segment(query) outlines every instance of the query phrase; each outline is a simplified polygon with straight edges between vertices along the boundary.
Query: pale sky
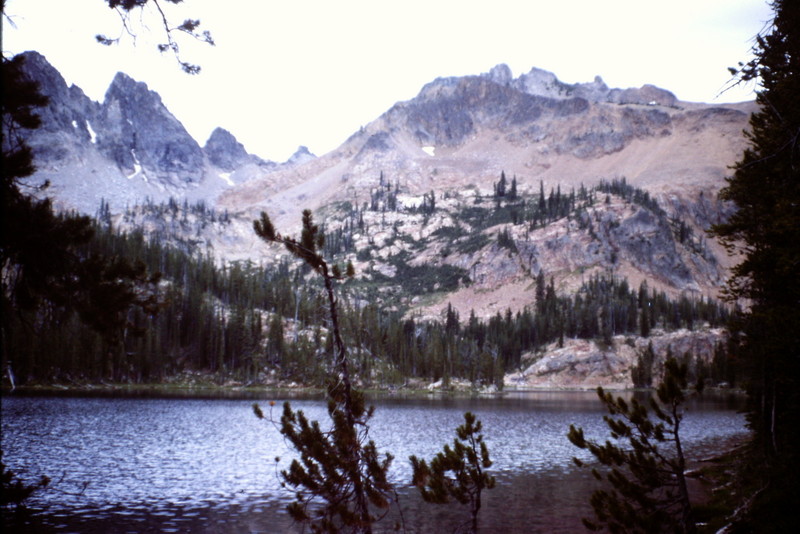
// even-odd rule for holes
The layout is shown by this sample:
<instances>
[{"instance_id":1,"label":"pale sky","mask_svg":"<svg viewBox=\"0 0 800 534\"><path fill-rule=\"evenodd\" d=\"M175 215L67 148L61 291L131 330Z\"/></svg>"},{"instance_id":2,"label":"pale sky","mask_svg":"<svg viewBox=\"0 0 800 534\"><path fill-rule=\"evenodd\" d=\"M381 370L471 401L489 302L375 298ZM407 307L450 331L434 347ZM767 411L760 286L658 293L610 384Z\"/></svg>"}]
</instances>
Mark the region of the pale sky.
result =
<instances>
[{"instance_id":1,"label":"pale sky","mask_svg":"<svg viewBox=\"0 0 800 534\"><path fill-rule=\"evenodd\" d=\"M135 20L136 42L126 35L118 46L105 47L96 43L95 34L120 35L119 17L100 0L7 0L6 13L14 23L3 20L3 54L38 49L62 74L69 83L81 87L91 99L101 101L115 73L121 70L160 94L165 104L202 146L216 125L230 130L249 152L274 161L284 161L302 144L319 156L337 147L362 126L377 118L397 102L413 98L425 84L440 76L480 74L503 62L509 65L515 77L536 67L551 71L566 83L587 82L599 74L610 87L639 87L647 82L672 91L680 100L719 103L754 99L753 85L718 94L731 81L727 69L749 59L753 39L772 15L765 0L546 0L383 0L186 0L181 7L162 2L173 23L197 17L216 40L216 47L181 41L184 59L201 65L203 71L195 77L183 73L170 54L160 55L153 44L162 37L153 10Z\"/></svg>"}]
</instances>

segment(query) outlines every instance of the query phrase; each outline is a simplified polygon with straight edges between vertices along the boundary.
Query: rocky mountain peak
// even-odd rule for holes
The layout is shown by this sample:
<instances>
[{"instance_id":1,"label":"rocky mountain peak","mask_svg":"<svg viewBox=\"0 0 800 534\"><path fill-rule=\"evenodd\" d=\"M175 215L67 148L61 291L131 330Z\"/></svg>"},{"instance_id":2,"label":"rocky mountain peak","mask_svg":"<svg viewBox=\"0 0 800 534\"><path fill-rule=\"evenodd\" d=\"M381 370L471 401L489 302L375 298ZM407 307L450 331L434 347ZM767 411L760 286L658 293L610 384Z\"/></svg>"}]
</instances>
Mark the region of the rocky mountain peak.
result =
<instances>
[{"instance_id":1,"label":"rocky mountain peak","mask_svg":"<svg viewBox=\"0 0 800 534\"><path fill-rule=\"evenodd\" d=\"M290 165L300 165L309 161L316 159L317 156L311 152L310 153L309 149L305 146L300 145L298 148L287 161L286 163Z\"/></svg>"},{"instance_id":2,"label":"rocky mountain peak","mask_svg":"<svg viewBox=\"0 0 800 534\"><path fill-rule=\"evenodd\" d=\"M554 73L539 68L534 67L528 73L520 75L514 82L514 88L527 94L552 98L565 98L571 95L572 91L572 86L564 83L559 80Z\"/></svg>"},{"instance_id":3,"label":"rocky mountain peak","mask_svg":"<svg viewBox=\"0 0 800 534\"><path fill-rule=\"evenodd\" d=\"M585 113L589 108L589 103L586 99L570 97L556 98L520 90L514 80L501 84L509 79L509 72L505 66L498 66L487 75L439 79L425 87L415 99L399 104L388 115L393 127L406 130L417 139L421 146L452 147L460 146L481 131L490 130L507 134L522 130L525 135L538 135L542 125L555 117L566 117Z\"/></svg>"},{"instance_id":4,"label":"rocky mountain peak","mask_svg":"<svg viewBox=\"0 0 800 534\"><path fill-rule=\"evenodd\" d=\"M489 70L489 72L482 75L495 83L502 85L508 85L512 81L513 77L511 69L505 64L499 64Z\"/></svg>"},{"instance_id":5,"label":"rocky mountain peak","mask_svg":"<svg viewBox=\"0 0 800 534\"><path fill-rule=\"evenodd\" d=\"M515 79L507 65L501 64L478 76L439 78L426 85L414 99L396 104L385 116L386 126L380 131L370 131L359 157L364 160L364 150L385 153L395 142L390 132L406 131L422 147L448 147L454 149L464 146L482 134L502 137L519 147L534 146L538 154L570 154L581 159L595 158L618 152L637 139L669 136L672 131L672 113L678 111L677 98L670 92L649 84L637 89L610 89L599 75L590 82L573 84L564 83L552 72L535 67Z\"/></svg>"},{"instance_id":6,"label":"rocky mountain peak","mask_svg":"<svg viewBox=\"0 0 800 534\"><path fill-rule=\"evenodd\" d=\"M106 106L112 105L115 101L123 104L125 108L129 109L135 106L142 106L154 109L164 108L160 95L154 91L150 90L146 83L136 81L126 74L118 71L105 93L104 102Z\"/></svg>"},{"instance_id":7,"label":"rocky mountain peak","mask_svg":"<svg viewBox=\"0 0 800 534\"><path fill-rule=\"evenodd\" d=\"M61 74L38 52L30 51L20 54L23 59L22 68L25 75L28 79L38 84L40 92L48 98L48 105L36 110L41 120L41 127L34 132L26 132L27 141L32 148L37 159L37 166L45 167L59 161L79 159L93 138L90 123L96 123L99 106L86 97L82 90L74 85L69 87Z\"/></svg>"},{"instance_id":8,"label":"rocky mountain peak","mask_svg":"<svg viewBox=\"0 0 800 534\"><path fill-rule=\"evenodd\" d=\"M212 164L226 171L231 171L252 159L252 156L248 153L243 145L227 130L219 127L214 129L203 149Z\"/></svg>"},{"instance_id":9,"label":"rocky mountain peak","mask_svg":"<svg viewBox=\"0 0 800 534\"><path fill-rule=\"evenodd\" d=\"M591 102L598 103L630 104L639 105L656 105L670 107L677 105L677 99L674 94L666 90L647 84L639 88L609 88L600 76L596 76L592 82L570 84L563 82L552 72L535 67L515 79L510 69L506 64L499 64L491 69L488 73L484 73L482 77L500 85L507 86L530 95L556 99L573 98L583 98Z\"/></svg>"},{"instance_id":10,"label":"rocky mountain peak","mask_svg":"<svg viewBox=\"0 0 800 534\"><path fill-rule=\"evenodd\" d=\"M677 97L669 91L662 89L650 84L645 84L641 88L618 89L610 90L606 101L619 104L658 105L660 106L671 107L677 105Z\"/></svg>"},{"instance_id":11,"label":"rocky mountain peak","mask_svg":"<svg viewBox=\"0 0 800 534\"><path fill-rule=\"evenodd\" d=\"M63 100L68 98L69 89L62 75L48 62L44 56L35 51L30 51L20 54L24 59L23 65L28 78L39 83L40 92L52 99Z\"/></svg>"},{"instance_id":12,"label":"rocky mountain peak","mask_svg":"<svg viewBox=\"0 0 800 534\"><path fill-rule=\"evenodd\" d=\"M168 185L173 186L200 181L203 175L205 162L201 148L180 123L167 109L156 92L149 90L145 83L135 81L123 73L117 73L106 93L102 112L105 129L99 139L99 147L124 170L128 172L128 176L142 172L155 178Z\"/></svg>"},{"instance_id":13,"label":"rocky mountain peak","mask_svg":"<svg viewBox=\"0 0 800 534\"><path fill-rule=\"evenodd\" d=\"M39 52L20 53L23 72L29 80L37 83L50 103L36 112L41 118L41 127L23 133L36 158L37 174L31 180L51 182L48 192L61 206L91 214L96 212L101 198L116 211L147 198L156 202L174 197L213 202L222 190L246 181L275 165L247 153L233 135L221 129L211 136L205 152L169 110L158 94L145 84L119 72L109 86L102 103L92 101L76 85L68 86L61 74ZM244 172L238 172L239 166L249 168Z\"/></svg>"}]
</instances>

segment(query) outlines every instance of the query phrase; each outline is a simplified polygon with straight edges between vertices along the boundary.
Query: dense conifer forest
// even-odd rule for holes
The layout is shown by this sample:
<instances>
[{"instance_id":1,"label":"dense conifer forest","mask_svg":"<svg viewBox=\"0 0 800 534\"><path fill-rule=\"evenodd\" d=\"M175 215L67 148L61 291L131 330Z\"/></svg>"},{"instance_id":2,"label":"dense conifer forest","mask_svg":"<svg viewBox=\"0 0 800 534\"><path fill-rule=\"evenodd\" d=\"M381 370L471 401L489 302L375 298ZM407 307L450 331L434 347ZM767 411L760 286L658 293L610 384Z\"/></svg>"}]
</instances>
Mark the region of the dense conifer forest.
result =
<instances>
[{"instance_id":1,"label":"dense conifer forest","mask_svg":"<svg viewBox=\"0 0 800 534\"><path fill-rule=\"evenodd\" d=\"M103 334L87 325L75 314L61 313L56 320L45 320L41 310L16 316L8 349L16 356L11 365L19 383L53 382L74 383L98 382L153 383L202 376L202 380L256 384L298 383L319 386L326 375L331 350L322 289L304 266L285 259L267 266L244 261L221 265L194 242L175 238L169 225L227 223L229 216L203 205L172 201L162 204L147 203L139 210L167 222L160 231L146 233L141 227L123 231L114 227L107 204L102 203L92 227L94 238L79 248L79 254L122 258L143 263L149 273L158 273L161 281L152 289L157 307L132 306L121 331ZM370 386L401 386L414 378L441 382L446 388L453 379L467 380L475 386L502 385L503 374L521 369L524 354L540 351L552 343L563 345L565 338L592 339L608 346L615 335L648 337L653 327L668 331L725 324L729 310L718 302L684 296L676 299L643 284L632 288L626 280L612 275L592 275L571 295L558 294L551 278L541 271L536 278L536 301L522 311L501 313L479 320L474 311L464 319L450 305L441 320L422 320L406 313L407 309L380 291L381 284L395 284L405 296L452 290L470 280L466 271L448 265L411 267L401 253L391 260L398 269L393 279L373 272L369 280L350 279L341 286L341 327L357 377ZM517 194L515 177L509 188L504 174L494 186L494 197L459 211L456 216L477 229L507 223L536 227L567 216L591 225L586 209L610 193L666 216L648 195L620 180L563 194L559 188L527 197ZM339 227L326 232L323 253L335 259L350 254L365 258L375 250L355 250L353 232L363 227L365 210L403 209L392 198L398 189L388 184L373 192L371 204L349 209L349 215ZM719 358L709 364L688 356L695 376L730 382L734 379L719 347ZM452 240L462 251L486 245L490 238L483 232ZM634 376L640 385L649 385L648 355L643 353ZM432 191L414 211L435 213L436 196ZM513 253L515 242L507 232L497 234L497 244ZM455 227L442 227L434 235L460 231ZM135 220L131 211L124 218Z\"/></svg>"}]
</instances>

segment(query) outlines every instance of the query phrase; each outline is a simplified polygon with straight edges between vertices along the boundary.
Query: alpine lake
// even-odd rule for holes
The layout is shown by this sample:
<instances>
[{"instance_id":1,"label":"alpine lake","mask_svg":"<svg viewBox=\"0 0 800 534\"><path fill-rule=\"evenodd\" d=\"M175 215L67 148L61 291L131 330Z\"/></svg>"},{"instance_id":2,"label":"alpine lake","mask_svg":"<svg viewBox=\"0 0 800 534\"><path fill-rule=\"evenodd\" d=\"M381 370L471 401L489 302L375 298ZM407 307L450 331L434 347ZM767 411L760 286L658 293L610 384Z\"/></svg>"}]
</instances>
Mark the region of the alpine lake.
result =
<instances>
[{"instance_id":1,"label":"alpine lake","mask_svg":"<svg viewBox=\"0 0 800 534\"><path fill-rule=\"evenodd\" d=\"M132 532L272 533L302 532L302 527L293 523L285 509L294 494L281 486L280 470L287 468L294 454L274 424L256 418L251 407L255 401L277 423L285 400L325 426L328 420L322 395L248 391L170 394L152 392L33 394L7 393L2 396L2 461L28 483L46 474L52 481L46 489L36 492L27 504L35 513L25 532L127 533ZM410 455L430 459L453 439L466 411L472 411L483 424L483 432L493 464L489 471L497 478L496 488L484 491L480 518L481 532L583 533L581 518L593 515L588 498L599 485L588 469L574 466L573 456L591 463L592 457L567 441L570 423L583 428L588 438L605 440L609 434L602 417L606 412L594 391L507 391L495 395L377 394L367 396L375 411L368 434L380 449L395 456L390 473L398 493L398 502L376 526L374 532L390 532L399 524L401 532L426 533L455 532L470 516L467 508L456 503L445 505L426 504L411 485ZM723 444L746 434L745 417L739 413L743 398L731 392L707 392L686 402L681 434L688 458L696 460L719 453Z\"/></svg>"}]
</instances>

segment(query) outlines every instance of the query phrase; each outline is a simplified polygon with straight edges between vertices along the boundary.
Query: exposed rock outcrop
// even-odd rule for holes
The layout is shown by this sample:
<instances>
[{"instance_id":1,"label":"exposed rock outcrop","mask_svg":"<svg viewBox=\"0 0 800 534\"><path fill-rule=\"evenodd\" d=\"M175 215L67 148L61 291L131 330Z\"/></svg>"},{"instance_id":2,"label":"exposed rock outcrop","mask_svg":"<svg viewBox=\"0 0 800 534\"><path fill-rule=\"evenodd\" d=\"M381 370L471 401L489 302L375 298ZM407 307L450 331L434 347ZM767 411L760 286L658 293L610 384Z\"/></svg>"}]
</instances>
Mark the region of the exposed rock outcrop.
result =
<instances>
[{"instance_id":1,"label":"exposed rock outcrop","mask_svg":"<svg viewBox=\"0 0 800 534\"><path fill-rule=\"evenodd\" d=\"M247 163L261 163L261 159L248 153L244 147L229 131L218 127L212 132L203 149L210 162L221 169L229 172Z\"/></svg>"},{"instance_id":2,"label":"exposed rock outcrop","mask_svg":"<svg viewBox=\"0 0 800 534\"><path fill-rule=\"evenodd\" d=\"M720 328L694 331L682 330L669 333L656 333L649 338L615 337L611 345L604 347L593 341L576 339L566 340L564 347L551 346L541 355L529 354L524 369L506 375L505 384L509 387L521 389L593 389L600 386L606 389L626 389L634 387L631 371L637 364L638 357L651 344L655 358L652 366L655 384L660 381L664 361L668 353L679 359L689 357L708 364L712 361L717 344L724 342L726 333Z\"/></svg>"},{"instance_id":3,"label":"exposed rock outcrop","mask_svg":"<svg viewBox=\"0 0 800 534\"><path fill-rule=\"evenodd\" d=\"M600 76L596 76L592 82L569 84L562 82L551 72L536 68L512 80L510 69L504 65L498 65L492 69L487 76L493 80L498 79L499 73L503 73L506 84L528 94L556 98L580 97L596 103L606 102L624 105L629 104L672 107L676 105L678 101L673 93L649 84L644 85L640 88L610 89L605 83Z\"/></svg>"},{"instance_id":4,"label":"exposed rock outcrop","mask_svg":"<svg viewBox=\"0 0 800 534\"><path fill-rule=\"evenodd\" d=\"M100 127L101 106L88 98L81 89L73 85L68 87L63 77L42 55L36 52L26 52L23 67L29 79L38 82L40 92L49 99L48 105L36 110L41 119L41 127L33 132L26 132L25 138L33 150L38 166L46 166L68 161L80 162L85 154L97 140L97 131Z\"/></svg>"},{"instance_id":5,"label":"exposed rock outcrop","mask_svg":"<svg viewBox=\"0 0 800 534\"><path fill-rule=\"evenodd\" d=\"M146 84L135 81L123 73L118 73L106 93L101 115L101 129L98 133L98 147L129 175L142 172L170 185L198 182L202 179L205 168L204 155L200 147L183 126L164 106L159 95L149 90Z\"/></svg>"},{"instance_id":6,"label":"exposed rock outcrop","mask_svg":"<svg viewBox=\"0 0 800 534\"><path fill-rule=\"evenodd\" d=\"M415 100L397 105L402 107L406 127L423 145L444 146L454 146L463 143L480 128L489 128L500 131L508 131L524 126L529 128L542 118L561 117L585 113L589 108L587 100L577 98L557 99L525 93L508 86L499 84L487 77L474 76L470 77L441 79L425 86Z\"/></svg>"},{"instance_id":7,"label":"exposed rock outcrop","mask_svg":"<svg viewBox=\"0 0 800 534\"><path fill-rule=\"evenodd\" d=\"M311 152L306 146L299 146L297 150L290 157L285 163L285 165L290 166L296 166L301 165L310 161L314 160L317 156Z\"/></svg>"}]
</instances>

